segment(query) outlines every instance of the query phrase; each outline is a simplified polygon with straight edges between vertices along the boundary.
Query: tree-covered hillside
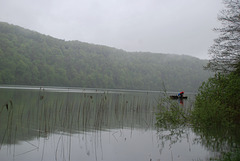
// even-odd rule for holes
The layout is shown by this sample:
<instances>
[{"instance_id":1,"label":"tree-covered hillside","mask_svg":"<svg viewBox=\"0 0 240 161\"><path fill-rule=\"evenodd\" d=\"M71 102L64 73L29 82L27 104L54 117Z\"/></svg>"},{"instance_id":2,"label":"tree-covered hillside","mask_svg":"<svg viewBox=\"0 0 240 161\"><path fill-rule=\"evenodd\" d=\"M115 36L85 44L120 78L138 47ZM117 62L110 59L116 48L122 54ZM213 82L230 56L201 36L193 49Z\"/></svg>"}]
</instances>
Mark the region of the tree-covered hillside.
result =
<instances>
[{"instance_id":1,"label":"tree-covered hillside","mask_svg":"<svg viewBox=\"0 0 240 161\"><path fill-rule=\"evenodd\" d=\"M121 50L104 46L85 43L77 41L64 41L16 26L4 22L0 22L0 84L35 85L73 86L97 88L113 88L136 89L161 90L163 82L168 90L177 91L181 90L190 91L196 91L203 81L205 81L210 76L208 72L203 70L203 65L206 65L207 61L188 56L137 52L128 52Z\"/></svg>"}]
</instances>

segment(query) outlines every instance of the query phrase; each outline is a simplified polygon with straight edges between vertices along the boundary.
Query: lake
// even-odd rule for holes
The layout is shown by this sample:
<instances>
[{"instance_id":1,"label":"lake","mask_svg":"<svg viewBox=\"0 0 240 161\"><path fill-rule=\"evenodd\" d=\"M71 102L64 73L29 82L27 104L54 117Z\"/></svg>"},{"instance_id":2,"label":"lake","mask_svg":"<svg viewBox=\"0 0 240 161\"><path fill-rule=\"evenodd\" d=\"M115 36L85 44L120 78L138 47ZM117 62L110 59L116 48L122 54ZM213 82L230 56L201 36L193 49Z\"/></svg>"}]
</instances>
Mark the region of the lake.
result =
<instances>
[{"instance_id":1,"label":"lake","mask_svg":"<svg viewBox=\"0 0 240 161\"><path fill-rule=\"evenodd\" d=\"M170 128L155 127L155 114L158 110L157 106L158 98L161 97L163 92L154 91L99 89L66 88L60 87L1 86L0 87L0 160L7 161L11 160L22 161L47 161L51 160L60 161L77 161L81 160L86 161L96 161L100 160L109 161L166 161L170 160L179 161L204 160L219 154L218 152L224 143L224 148L228 148L230 144L235 144L235 140L234 135L230 135L225 139L219 139L220 131L215 135L189 126ZM184 100L183 104L178 104L184 108L191 106L194 100L194 94L186 93L190 98L188 100Z\"/></svg>"}]
</instances>

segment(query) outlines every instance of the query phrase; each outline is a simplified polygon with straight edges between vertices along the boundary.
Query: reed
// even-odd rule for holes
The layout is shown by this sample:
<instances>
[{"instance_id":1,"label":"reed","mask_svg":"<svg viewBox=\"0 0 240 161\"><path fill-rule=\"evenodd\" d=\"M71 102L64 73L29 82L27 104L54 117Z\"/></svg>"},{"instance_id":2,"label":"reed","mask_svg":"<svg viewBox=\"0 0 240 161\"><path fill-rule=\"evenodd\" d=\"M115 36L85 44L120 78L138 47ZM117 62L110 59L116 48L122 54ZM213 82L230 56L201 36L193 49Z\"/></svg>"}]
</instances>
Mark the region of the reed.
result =
<instances>
[{"instance_id":1,"label":"reed","mask_svg":"<svg viewBox=\"0 0 240 161\"><path fill-rule=\"evenodd\" d=\"M27 97L23 97L22 101L17 101L18 97L14 98L11 102L17 102L15 107L11 109L8 102L8 110L4 105L0 110L0 115L7 113L9 114L5 117L8 119L5 130L4 137L1 137L1 145L8 143L14 144L18 142L18 141L22 134L26 138L36 137L39 140L47 140L51 133L70 134L67 136L71 137L71 134L76 132L87 133L93 130L100 132L103 130L114 128L122 128L127 127L134 129L136 125L142 124L148 128L151 126L147 117L147 113L152 107L152 105L147 97L138 95L134 96L130 94L118 93L114 94L102 93L84 94L76 93L52 93L41 90L40 92L36 92ZM64 156L64 158L70 160L71 146L71 138L69 138L68 143L63 143L57 142L56 155L60 154L59 151L60 146L66 146L63 150L68 150L68 157ZM96 145L100 144L97 139ZM44 146L42 150L44 156ZM153 117L149 119L154 119Z\"/></svg>"},{"instance_id":2,"label":"reed","mask_svg":"<svg viewBox=\"0 0 240 161\"><path fill-rule=\"evenodd\" d=\"M132 118L136 116L140 113L147 114L143 112L148 110L151 105L147 103L148 99L147 98L143 99L139 97L135 96L127 98L125 94L120 94L108 95L107 93L99 94L89 94L79 95L75 98L70 98L68 93L65 99L61 99L56 96L55 98L50 98L49 93L44 92L40 94L43 95L44 93L44 98L38 96L38 99L36 99L36 105L34 102L29 104L19 104L16 109L17 113L18 113L14 119L19 120L22 126L26 123L28 129L32 129L32 123L37 124L37 130L40 136L42 132L47 133L51 132L54 127L61 127L67 129L75 126L77 122L79 129L82 127L85 129L91 126L95 127L97 129L101 129L101 126L110 122L109 120L114 120L108 116L113 116L112 110L114 112L115 122L119 122L123 128L124 121L125 122L131 121L132 127L135 120ZM132 114L131 120L126 117L128 114ZM140 116L137 122L141 121ZM11 120L10 113L8 119ZM0 110L6 109L6 106ZM83 126L80 127L81 122Z\"/></svg>"}]
</instances>

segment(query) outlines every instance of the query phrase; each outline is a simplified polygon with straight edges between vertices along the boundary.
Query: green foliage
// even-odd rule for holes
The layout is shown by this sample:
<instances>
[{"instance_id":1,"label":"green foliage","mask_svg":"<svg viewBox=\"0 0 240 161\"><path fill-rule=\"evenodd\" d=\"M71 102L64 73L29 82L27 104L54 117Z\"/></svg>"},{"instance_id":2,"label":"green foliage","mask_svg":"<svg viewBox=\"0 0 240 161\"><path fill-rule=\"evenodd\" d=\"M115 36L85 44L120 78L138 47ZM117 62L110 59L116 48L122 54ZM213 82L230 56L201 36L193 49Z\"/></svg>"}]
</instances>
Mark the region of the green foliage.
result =
<instances>
[{"instance_id":1,"label":"green foliage","mask_svg":"<svg viewBox=\"0 0 240 161\"><path fill-rule=\"evenodd\" d=\"M213 158L210 160L215 161L239 161L240 159L240 153L239 149L233 152L230 152L222 153L222 156L221 157L217 159Z\"/></svg>"},{"instance_id":2,"label":"green foliage","mask_svg":"<svg viewBox=\"0 0 240 161\"><path fill-rule=\"evenodd\" d=\"M207 61L188 56L173 55L135 52L127 52L113 48L85 43L77 41L66 41L57 39L15 26L0 22L0 84L14 84L37 85L73 86L97 88L114 88L137 89L156 90L161 89L161 82L164 81L168 90L175 90L196 91L203 81L207 80L210 75L208 72L203 70L202 66L206 65Z\"/></svg>"},{"instance_id":3,"label":"green foliage","mask_svg":"<svg viewBox=\"0 0 240 161\"><path fill-rule=\"evenodd\" d=\"M163 127L178 126L185 125L189 123L191 114L191 108L189 107L184 107L181 105L175 100L170 99L170 98L165 92L164 96L159 98L158 105L158 113L156 113L156 118L157 122L156 123L157 127Z\"/></svg>"},{"instance_id":4,"label":"green foliage","mask_svg":"<svg viewBox=\"0 0 240 161\"><path fill-rule=\"evenodd\" d=\"M195 107L193 111L193 120L195 124L206 126L232 126L236 124L240 123L240 97L239 93L240 89L240 77L233 73L228 75L216 74L215 77L211 78L206 82L205 81L199 89L199 93L196 98Z\"/></svg>"}]
</instances>

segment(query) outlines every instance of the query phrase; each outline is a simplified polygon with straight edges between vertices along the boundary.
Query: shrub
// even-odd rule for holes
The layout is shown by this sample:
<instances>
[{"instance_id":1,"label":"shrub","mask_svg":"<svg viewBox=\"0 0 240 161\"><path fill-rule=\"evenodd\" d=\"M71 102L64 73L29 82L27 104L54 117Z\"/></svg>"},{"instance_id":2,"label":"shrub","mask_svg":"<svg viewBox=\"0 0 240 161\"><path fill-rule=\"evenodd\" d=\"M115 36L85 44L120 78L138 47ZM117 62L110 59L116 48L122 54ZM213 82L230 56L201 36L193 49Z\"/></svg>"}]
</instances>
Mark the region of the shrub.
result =
<instances>
[{"instance_id":1,"label":"shrub","mask_svg":"<svg viewBox=\"0 0 240 161\"><path fill-rule=\"evenodd\" d=\"M191 110L192 109L183 107L175 100L171 100L169 96L165 93L165 95L164 96L159 98L158 103L158 113L156 113L156 117L157 123L155 124L159 127L179 126L189 123L191 111Z\"/></svg>"},{"instance_id":2,"label":"shrub","mask_svg":"<svg viewBox=\"0 0 240 161\"><path fill-rule=\"evenodd\" d=\"M199 89L199 94L196 96L195 107L192 114L193 122L195 124L206 126L216 125L219 126L230 126L234 125L239 124L240 120L240 94L239 96L240 88L240 77L237 75L232 73L228 75L224 75L217 73L213 78L209 78L209 79L206 83L205 81Z\"/></svg>"}]
</instances>

